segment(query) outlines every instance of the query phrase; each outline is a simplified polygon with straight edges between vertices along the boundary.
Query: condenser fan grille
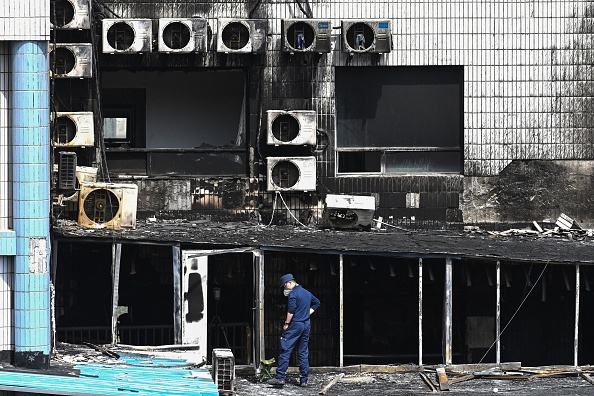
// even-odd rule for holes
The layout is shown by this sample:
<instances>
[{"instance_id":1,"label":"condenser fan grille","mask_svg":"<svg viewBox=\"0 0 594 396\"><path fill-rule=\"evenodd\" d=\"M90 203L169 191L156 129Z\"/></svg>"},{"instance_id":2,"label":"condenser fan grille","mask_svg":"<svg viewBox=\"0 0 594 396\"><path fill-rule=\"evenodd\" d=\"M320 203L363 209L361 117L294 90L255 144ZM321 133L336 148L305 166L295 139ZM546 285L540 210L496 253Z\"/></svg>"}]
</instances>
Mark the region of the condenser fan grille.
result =
<instances>
[{"instance_id":1,"label":"condenser fan grille","mask_svg":"<svg viewBox=\"0 0 594 396\"><path fill-rule=\"evenodd\" d=\"M289 41L289 45L293 48L297 50L305 50L313 44L315 36L315 33L312 27L308 23L302 22L296 22L290 26L287 30L287 37Z\"/></svg>"},{"instance_id":2,"label":"condenser fan grille","mask_svg":"<svg viewBox=\"0 0 594 396\"><path fill-rule=\"evenodd\" d=\"M70 142L75 138L76 132L76 125L69 117L61 116L56 119L56 125L55 123L56 131L56 142L59 144L66 144Z\"/></svg>"},{"instance_id":3,"label":"condenser fan grille","mask_svg":"<svg viewBox=\"0 0 594 396\"><path fill-rule=\"evenodd\" d=\"M289 161L282 161L273 166L272 173L272 177L273 183L277 186L281 188L290 188L297 184L300 178L300 170L296 165Z\"/></svg>"},{"instance_id":4,"label":"condenser fan grille","mask_svg":"<svg viewBox=\"0 0 594 396\"><path fill-rule=\"evenodd\" d=\"M63 75L67 74L73 70L75 66L76 62L76 58L72 51L67 48L62 47L58 47L53 50L50 55L50 62L53 67L54 72L58 75Z\"/></svg>"},{"instance_id":5,"label":"condenser fan grille","mask_svg":"<svg viewBox=\"0 0 594 396\"><path fill-rule=\"evenodd\" d=\"M83 207L85 215L91 220L97 224L110 222L115 217L119 210L120 204L118 199L114 193L106 189L96 189L89 193L84 200Z\"/></svg>"},{"instance_id":6,"label":"condenser fan grille","mask_svg":"<svg viewBox=\"0 0 594 396\"><path fill-rule=\"evenodd\" d=\"M226 47L230 49L235 50L241 49L246 46L249 41L250 35L249 30L246 26L239 22L229 23L223 30L222 35L222 40Z\"/></svg>"},{"instance_id":7,"label":"condenser fan grille","mask_svg":"<svg viewBox=\"0 0 594 396\"><path fill-rule=\"evenodd\" d=\"M129 49L132 45L134 41L135 37L135 33L131 26L124 22L116 23L109 28L107 34L107 40L111 47L117 50L125 50Z\"/></svg>"},{"instance_id":8,"label":"condenser fan grille","mask_svg":"<svg viewBox=\"0 0 594 396\"><path fill-rule=\"evenodd\" d=\"M275 138L279 141L284 142L291 142L298 136L300 127L299 122L293 117L287 114L285 114L278 117L273 121L272 126L272 133Z\"/></svg>"},{"instance_id":9,"label":"condenser fan grille","mask_svg":"<svg viewBox=\"0 0 594 396\"><path fill-rule=\"evenodd\" d=\"M181 49L187 46L190 40L191 34L190 30L187 25L179 22L172 22L165 27L163 31L163 41L169 48L174 49Z\"/></svg>"},{"instance_id":10,"label":"condenser fan grille","mask_svg":"<svg viewBox=\"0 0 594 396\"><path fill-rule=\"evenodd\" d=\"M75 12L74 7L70 1L66 0L54 0L50 2L50 21L54 26L59 27L63 27L67 25L73 21Z\"/></svg>"},{"instance_id":11,"label":"condenser fan grille","mask_svg":"<svg viewBox=\"0 0 594 396\"><path fill-rule=\"evenodd\" d=\"M374 40L374 31L368 24L364 23L356 23L350 27L347 31L346 36L346 40L350 48L356 51L364 51L368 49L372 44Z\"/></svg>"}]
</instances>

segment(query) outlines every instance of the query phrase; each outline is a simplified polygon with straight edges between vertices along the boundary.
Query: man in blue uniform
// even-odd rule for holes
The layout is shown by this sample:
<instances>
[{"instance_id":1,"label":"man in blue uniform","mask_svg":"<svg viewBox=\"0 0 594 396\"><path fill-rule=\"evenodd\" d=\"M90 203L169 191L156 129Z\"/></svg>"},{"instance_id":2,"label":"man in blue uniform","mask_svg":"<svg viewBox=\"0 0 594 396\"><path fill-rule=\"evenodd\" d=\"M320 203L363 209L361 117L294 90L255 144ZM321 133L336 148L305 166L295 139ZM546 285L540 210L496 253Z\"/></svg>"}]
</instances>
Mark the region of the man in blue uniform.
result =
<instances>
[{"instance_id":1,"label":"man in blue uniform","mask_svg":"<svg viewBox=\"0 0 594 396\"><path fill-rule=\"evenodd\" d=\"M310 315L320 307L320 300L296 282L292 274L284 274L280 280L280 286L284 288L284 293L288 298L287 313L280 342L280 351L276 376L268 381L269 385L283 386L285 383L285 378L288 367L291 354L294 348L297 346L300 376L300 386L307 386L308 375L309 371L308 350L308 346L310 330Z\"/></svg>"}]
</instances>

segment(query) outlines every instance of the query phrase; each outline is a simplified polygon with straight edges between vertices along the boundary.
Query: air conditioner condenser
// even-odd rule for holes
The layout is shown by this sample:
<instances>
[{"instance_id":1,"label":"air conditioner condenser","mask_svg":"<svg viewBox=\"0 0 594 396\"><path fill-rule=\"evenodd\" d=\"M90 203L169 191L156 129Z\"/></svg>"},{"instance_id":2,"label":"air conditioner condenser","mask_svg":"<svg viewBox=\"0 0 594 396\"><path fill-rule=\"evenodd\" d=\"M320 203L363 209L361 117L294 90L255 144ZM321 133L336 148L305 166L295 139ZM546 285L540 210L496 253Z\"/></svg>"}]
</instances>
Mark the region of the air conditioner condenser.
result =
<instances>
[{"instance_id":1,"label":"air conditioner condenser","mask_svg":"<svg viewBox=\"0 0 594 396\"><path fill-rule=\"evenodd\" d=\"M267 157L267 191L314 191L316 188L316 161L315 157Z\"/></svg>"},{"instance_id":2,"label":"air conditioner condenser","mask_svg":"<svg viewBox=\"0 0 594 396\"><path fill-rule=\"evenodd\" d=\"M272 145L316 145L316 140L317 119L315 111L303 110L283 111L285 110L267 110L267 144Z\"/></svg>"},{"instance_id":3,"label":"air conditioner condenser","mask_svg":"<svg viewBox=\"0 0 594 396\"><path fill-rule=\"evenodd\" d=\"M136 216L138 189L138 185L132 184L98 183L80 184L78 215L78 225L91 228L112 228L116 229L125 228L135 228L136 224Z\"/></svg>"}]
</instances>

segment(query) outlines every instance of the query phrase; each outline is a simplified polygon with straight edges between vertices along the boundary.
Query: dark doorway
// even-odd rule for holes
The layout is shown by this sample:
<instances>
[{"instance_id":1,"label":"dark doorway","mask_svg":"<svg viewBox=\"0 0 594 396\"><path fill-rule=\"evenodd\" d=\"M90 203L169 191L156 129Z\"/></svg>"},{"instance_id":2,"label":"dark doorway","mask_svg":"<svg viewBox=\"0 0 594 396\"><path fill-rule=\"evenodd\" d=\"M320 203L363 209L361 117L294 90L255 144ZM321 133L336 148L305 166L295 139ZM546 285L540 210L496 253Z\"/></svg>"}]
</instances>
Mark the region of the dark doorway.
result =
<instances>
[{"instance_id":1,"label":"dark doorway","mask_svg":"<svg viewBox=\"0 0 594 396\"><path fill-rule=\"evenodd\" d=\"M253 319L255 303L254 288L253 256L250 252L241 254L225 254L208 256L208 288L207 292L208 338L208 349L207 356L212 356L212 348L230 348L234 355L236 364L249 364L253 363L254 324Z\"/></svg>"},{"instance_id":2,"label":"dark doorway","mask_svg":"<svg viewBox=\"0 0 594 396\"><path fill-rule=\"evenodd\" d=\"M279 286L279 278L286 273L292 273L298 283L320 299L321 305L318 311L311 317L311 329L309 347L309 361L311 366L337 366L339 362L339 261L338 256L303 253L295 253L267 252L265 256L265 310L264 317L265 359L274 357L278 359L280 337L286 316L286 306L287 300ZM295 351L290 361L291 366L297 366Z\"/></svg>"}]
</instances>

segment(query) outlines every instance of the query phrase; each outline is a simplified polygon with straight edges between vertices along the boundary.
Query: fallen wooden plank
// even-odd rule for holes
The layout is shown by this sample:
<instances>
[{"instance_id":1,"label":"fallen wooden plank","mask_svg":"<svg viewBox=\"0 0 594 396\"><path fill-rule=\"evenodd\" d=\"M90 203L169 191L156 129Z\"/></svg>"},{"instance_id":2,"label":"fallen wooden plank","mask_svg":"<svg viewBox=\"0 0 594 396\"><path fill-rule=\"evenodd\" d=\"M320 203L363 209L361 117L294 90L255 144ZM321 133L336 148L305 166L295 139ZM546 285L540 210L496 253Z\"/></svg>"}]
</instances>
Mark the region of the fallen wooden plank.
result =
<instances>
[{"instance_id":1,"label":"fallen wooden plank","mask_svg":"<svg viewBox=\"0 0 594 396\"><path fill-rule=\"evenodd\" d=\"M340 373L331 380L319 393L321 395L325 395L327 391L345 376L345 374L344 373Z\"/></svg>"},{"instance_id":2,"label":"fallen wooden plank","mask_svg":"<svg viewBox=\"0 0 594 396\"><path fill-rule=\"evenodd\" d=\"M437 367L439 368L436 368L436 373L437 379L439 383L440 390L443 391L449 390L449 385L448 378L445 371L445 368L441 367Z\"/></svg>"},{"instance_id":3,"label":"fallen wooden plank","mask_svg":"<svg viewBox=\"0 0 594 396\"><path fill-rule=\"evenodd\" d=\"M580 376L588 382L593 385L594 385L594 380L589 374L582 372L580 372Z\"/></svg>"},{"instance_id":4,"label":"fallen wooden plank","mask_svg":"<svg viewBox=\"0 0 594 396\"><path fill-rule=\"evenodd\" d=\"M437 392L437 388L436 387L431 380L425 373L421 372L419 373L422 379L427 385L431 390L433 392Z\"/></svg>"},{"instance_id":5,"label":"fallen wooden plank","mask_svg":"<svg viewBox=\"0 0 594 396\"><path fill-rule=\"evenodd\" d=\"M341 382L346 383L355 383L359 384L366 383L370 383L375 382L375 378L374 378L370 376L358 376L356 377L345 377L341 379Z\"/></svg>"},{"instance_id":6,"label":"fallen wooden plank","mask_svg":"<svg viewBox=\"0 0 594 396\"><path fill-rule=\"evenodd\" d=\"M533 224L536 229L540 234L541 232L542 234L543 230L540 226L536 221L533 221Z\"/></svg>"},{"instance_id":7,"label":"fallen wooden plank","mask_svg":"<svg viewBox=\"0 0 594 396\"><path fill-rule=\"evenodd\" d=\"M457 383L463 382L469 380L473 379L476 377L472 374L467 374L469 375L465 375L458 377L454 378L450 378L449 381L450 385Z\"/></svg>"}]
</instances>

